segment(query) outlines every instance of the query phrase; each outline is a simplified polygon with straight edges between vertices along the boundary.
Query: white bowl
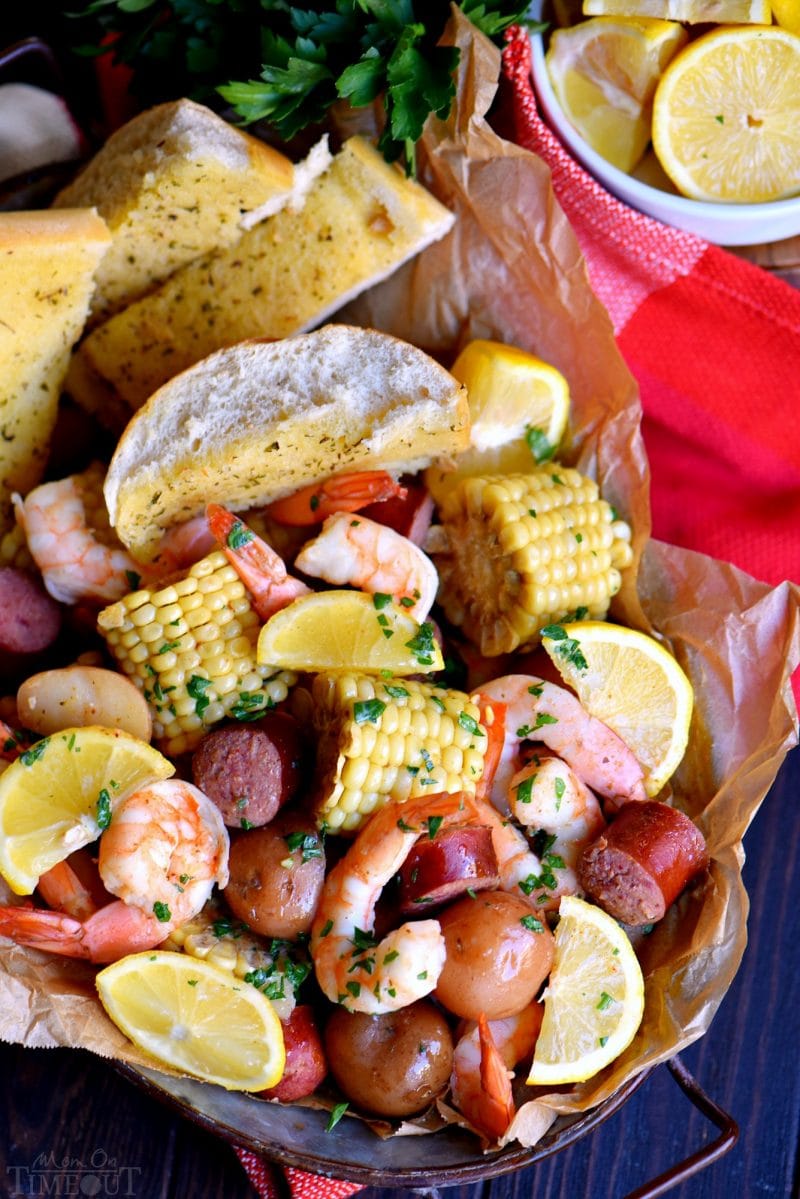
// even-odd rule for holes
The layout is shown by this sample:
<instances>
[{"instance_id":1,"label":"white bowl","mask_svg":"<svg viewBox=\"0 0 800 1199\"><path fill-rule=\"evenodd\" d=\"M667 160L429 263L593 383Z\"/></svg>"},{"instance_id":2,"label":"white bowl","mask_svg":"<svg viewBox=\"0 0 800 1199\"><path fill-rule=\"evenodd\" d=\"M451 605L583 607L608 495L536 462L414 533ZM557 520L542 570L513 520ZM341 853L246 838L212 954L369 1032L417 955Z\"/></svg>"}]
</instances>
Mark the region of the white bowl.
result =
<instances>
[{"instance_id":1,"label":"white bowl","mask_svg":"<svg viewBox=\"0 0 800 1199\"><path fill-rule=\"evenodd\" d=\"M632 207L665 223L693 233L711 242L725 246L761 244L800 235L800 196L756 204L735 204L691 200L668 190L644 182L607 162L585 141L568 121L554 93L547 70L542 35L533 35L531 39L533 84L543 113L548 123L577 160L609 191ZM544 0L536 0L530 6L530 15L536 19L541 15Z\"/></svg>"}]
</instances>

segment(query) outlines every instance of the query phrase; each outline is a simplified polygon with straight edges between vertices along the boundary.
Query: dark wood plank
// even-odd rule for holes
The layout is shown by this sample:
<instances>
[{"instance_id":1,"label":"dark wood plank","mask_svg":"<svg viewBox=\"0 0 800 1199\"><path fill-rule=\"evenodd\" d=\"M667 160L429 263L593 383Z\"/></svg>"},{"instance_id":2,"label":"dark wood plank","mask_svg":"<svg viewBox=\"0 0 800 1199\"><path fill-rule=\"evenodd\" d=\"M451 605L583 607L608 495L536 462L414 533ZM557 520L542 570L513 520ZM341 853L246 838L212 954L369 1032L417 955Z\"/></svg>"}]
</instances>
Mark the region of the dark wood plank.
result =
<instances>
[{"instance_id":1,"label":"dark wood plank","mask_svg":"<svg viewBox=\"0 0 800 1199\"><path fill-rule=\"evenodd\" d=\"M751 897L750 942L742 966L708 1034L683 1056L703 1086L741 1125L740 1143L726 1158L673 1192L675 1199L721 1199L792 1195L800 1133L800 908L794 873L800 860L800 822L797 818L797 796L800 792L800 751L795 749L748 833L745 879ZM104 1062L70 1051L28 1051L0 1044L0 1195L126 1193L138 1199L212 1199L254 1199L255 1194L230 1147L148 1099ZM470 1187L447 1189L448 1199L574 1199L618 1199L712 1139L716 1132L685 1100L665 1068L659 1069L615 1116L583 1141L533 1168ZM48 1176L50 1191L35 1176L34 1164L39 1154L80 1164ZM363 1199L402 1199L406 1190L368 1188ZM103 1155L116 1163L102 1170ZM107 1189L116 1177L117 1192Z\"/></svg>"}]
</instances>

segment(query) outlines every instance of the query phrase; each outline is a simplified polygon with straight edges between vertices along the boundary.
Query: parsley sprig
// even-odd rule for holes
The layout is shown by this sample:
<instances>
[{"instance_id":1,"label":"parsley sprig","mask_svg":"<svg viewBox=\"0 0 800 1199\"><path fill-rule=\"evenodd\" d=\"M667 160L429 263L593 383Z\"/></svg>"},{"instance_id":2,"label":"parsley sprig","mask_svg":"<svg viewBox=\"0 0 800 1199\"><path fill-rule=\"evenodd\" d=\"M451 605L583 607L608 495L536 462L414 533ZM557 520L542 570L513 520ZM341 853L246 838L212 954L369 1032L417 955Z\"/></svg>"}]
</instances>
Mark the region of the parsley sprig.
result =
<instances>
[{"instance_id":1,"label":"parsley sprig","mask_svg":"<svg viewBox=\"0 0 800 1199\"><path fill-rule=\"evenodd\" d=\"M379 145L388 162L404 157L407 170L413 171L416 144L429 113L447 117L455 94L454 72L458 64L458 49L437 45L451 12L447 0L332 0L300 7L285 0L82 0L74 0L72 16L79 18L74 49L78 54L98 55L107 51L102 38L115 34L114 58L133 68L133 89L141 101L150 104L184 95L218 106L220 96L245 123L265 119L284 141L323 119L333 104L344 99L358 109L381 98L387 122ZM498 40L508 26L523 19L528 5L517 0L460 0L458 7L488 37Z\"/></svg>"}]
</instances>

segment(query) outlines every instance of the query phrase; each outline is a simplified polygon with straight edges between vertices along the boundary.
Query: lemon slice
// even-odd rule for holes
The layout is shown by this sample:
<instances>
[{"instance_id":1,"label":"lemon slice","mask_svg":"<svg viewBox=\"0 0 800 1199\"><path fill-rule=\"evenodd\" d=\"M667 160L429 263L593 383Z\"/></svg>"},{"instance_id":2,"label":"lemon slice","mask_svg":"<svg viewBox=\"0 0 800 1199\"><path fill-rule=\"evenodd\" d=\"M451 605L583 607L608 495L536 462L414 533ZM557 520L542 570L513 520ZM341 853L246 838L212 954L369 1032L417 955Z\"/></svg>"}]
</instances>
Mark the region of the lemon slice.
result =
<instances>
[{"instance_id":1,"label":"lemon slice","mask_svg":"<svg viewBox=\"0 0 800 1199\"><path fill-rule=\"evenodd\" d=\"M770 0L584 0L583 11L586 16L606 15L641 16L691 23L749 23L768 24L771 18L770 9ZM777 1L795 5L797 0L773 0L773 9Z\"/></svg>"},{"instance_id":2,"label":"lemon slice","mask_svg":"<svg viewBox=\"0 0 800 1199\"><path fill-rule=\"evenodd\" d=\"M629 939L614 919L600 909L574 896L565 896L559 906L559 923L556 930L554 963L544 995L544 1015L528 1080L529 1084L552 1085L583 1081L593 1076L617 1058L631 1042L641 1023L644 1007L644 984L640 965Z\"/></svg>"},{"instance_id":3,"label":"lemon slice","mask_svg":"<svg viewBox=\"0 0 800 1199\"><path fill-rule=\"evenodd\" d=\"M771 8L775 19L781 27L795 34L800 35L800 3L796 0L771 0ZM764 23L769 23L767 18Z\"/></svg>"},{"instance_id":4,"label":"lemon slice","mask_svg":"<svg viewBox=\"0 0 800 1199\"><path fill-rule=\"evenodd\" d=\"M567 380L556 368L528 352L499 342L475 340L465 347L451 369L451 374L467 388L470 411L470 449L459 455L456 470L446 472L434 466L427 472L426 481L435 499L439 499L454 482L467 475L525 473L538 461L548 460L554 455L565 430L569 413L570 398Z\"/></svg>"},{"instance_id":5,"label":"lemon slice","mask_svg":"<svg viewBox=\"0 0 800 1199\"><path fill-rule=\"evenodd\" d=\"M574 689L586 710L612 728L631 750L643 767L647 794L652 796L658 793L680 763L686 749L693 707L693 690L687 676L673 657L660 643L643 633L610 623L586 621L563 625L564 638L543 637L543 646L564 680Z\"/></svg>"},{"instance_id":6,"label":"lemon slice","mask_svg":"<svg viewBox=\"0 0 800 1199\"><path fill-rule=\"evenodd\" d=\"M77 849L98 838L101 830L96 819L102 791L111 807L128 791L147 782L168 778L176 771L174 765L149 744L121 731L94 726L65 729L35 743L0 776L0 872L15 894L31 894L42 875Z\"/></svg>"},{"instance_id":7,"label":"lemon slice","mask_svg":"<svg viewBox=\"0 0 800 1199\"><path fill-rule=\"evenodd\" d=\"M311 672L357 670L374 673L387 671L400 675L434 672L443 669L443 658L431 623L419 624L385 596L371 596L358 591L332 590L300 597L270 618L260 632L257 649L257 661L286 669Z\"/></svg>"},{"instance_id":8,"label":"lemon slice","mask_svg":"<svg viewBox=\"0 0 800 1199\"><path fill-rule=\"evenodd\" d=\"M109 1017L134 1044L161 1063L229 1090L258 1091L274 1086L281 1078L286 1060L281 1024L270 1001L256 987L233 978L230 972L206 962L166 950L130 955L105 968L95 977L99 997Z\"/></svg>"},{"instance_id":9,"label":"lemon slice","mask_svg":"<svg viewBox=\"0 0 800 1199\"><path fill-rule=\"evenodd\" d=\"M653 109L653 145L663 168L681 193L693 199L752 203L780 199L800 192L800 37L779 27L740 26L715 30L691 43L670 63L657 87Z\"/></svg>"},{"instance_id":10,"label":"lemon slice","mask_svg":"<svg viewBox=\"0 0 800 1199\"><path fill-rule=\"evenodd\" d=\"M567 119L595 151L619 169L630 172L642 157L650 139L652 97L665 66L688 38L686 30L677 23L653 19L601 16L553 33L545 59L554 91Z\"/></svg>"}]
</instances>

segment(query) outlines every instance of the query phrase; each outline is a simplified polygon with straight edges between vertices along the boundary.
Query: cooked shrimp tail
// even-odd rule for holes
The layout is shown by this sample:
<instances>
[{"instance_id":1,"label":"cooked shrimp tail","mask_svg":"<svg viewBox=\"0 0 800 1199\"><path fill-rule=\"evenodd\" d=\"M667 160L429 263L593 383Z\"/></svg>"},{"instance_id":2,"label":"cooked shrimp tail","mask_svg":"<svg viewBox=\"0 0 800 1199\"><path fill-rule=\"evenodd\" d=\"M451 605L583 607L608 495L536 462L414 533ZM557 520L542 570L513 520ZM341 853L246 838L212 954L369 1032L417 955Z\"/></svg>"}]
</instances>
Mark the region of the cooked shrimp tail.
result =
<instances>
[{"instance_id":1,"label":"cooked shrimp tail","mask_svg":"<svg viewBox=\"0 0 800 1199\"><path fill-rule=\"evenodd\" d=\"M271 504L267 509L269 516L282 523L293 526L304 526L318 524L335 512L353 513L370 504L384 501L393 497L405 498L406 489L396 482L391 475L383 470L343 474L304 488Z\"/></svg>"},{"instance_id":2,"label":"cooked shrimp tail","mask_svg":"<svg viewBox=\"0 0 800 1199\"><path fill-rule=\"evenodd\" d=\"M588 713L573 694L563 688L533 676L523 675L507 675L481 685L476 702L482 697L506 704L505 742L492 791L492 801L502 810L507 811L509 786L513 775L519 767L519 746L525 740L541 742L566 762L586 785L616 806L630 800L646 800L642 766L619 736L601 721Z\"/></svg>"},{"instance_id":3,"label":"cooked shrimp tail","mask_svg":"<svg viewBox=\"0 0 800 1199\"><path fill-rule=\"evenodd\" d=\"M350 514L341 512L327 518L319 535L305 545L295 560L296 567L305 573L336 584L348 583L372 594L383 593L393 596L419 622L424 621L436 597L438 586L438 574L433 563L417 545L393 529L364 517L352 519Z\"/></svg>"},{"instance_id":4,"label":"cooked shrimp tail","mask_svg":"<svg viewBox=\"0 0 800 1199\"><path fill-rule=\"evenodd\" d=\"M350 1010L376 1014L400 1009L434 990L444 963L445 944L438 920L429 919L405 923L378 942L372 935L376 903L384 886L393 878L420 836L434 836L439 828L476 820L476 808L471 798L461 793L414 797L404 802L391 802L371 817L345 855L327 877L312 927L310 949L319 985L328 998Z\"/></svg>"},{"instance_id":5,"label":"cooked shrimp tail","mask_svg":"<svg viewBox=\"0 0 800 1199\"><path fill-rule=\"evenodd\" d=\"M112 898L106 891L104 899L99 897L104 891L99 875L85 850L78 850L67 859L57 864L41 876L37 884L37 889L42 897L49 906L79 921L84 921L94 914ZM97 882L90 888L74 867L78 864L79 855L86 855L85 860L95 872Z\"/></svg>"},{"instance_id":6,"label":"cooked shrimp tail","mask_svg":"<svg viewBox=\"0 0 800 1199\"><path fill-rule=\"evenodd\" d=\"M160 944L170 932L170 926L141 910L116 900L82 921L61 912L41 910L26 906L0 907L0 935L9 937L18 944L63 956L101 963L114 961L130 953L148 950Z\"/></svg>"},{"instance_id":7,"label":"cooked shrimp tail","mask_svg":"<svg viewBox=\"0 0 800 1199\"><path fill-rule=\"evenodd\" d=\"M510 1071L532 1053L542 1023L543 1005L535 1002L518 1014L504 1019L488 1021L483 1013L476 1024L469 1022L455 1047L451 1086L453 1103L475 1128L490 1140L499 1140L506 1132L515 1114Z\"/></svg>"},{"instance_id":8,"label":"cooked shrimp tail","mask_svg":"<svg viewBox=\"0 0 800 1199\"><path fill-rule=\"evenodd\" d=\"M208 526L250 593L254 608L264 622L295 599L309 592L309 588L301 581L289 575L282 559L238 517L220 505L208 504L206 511Z\"/></svg>"}]
</instances>

